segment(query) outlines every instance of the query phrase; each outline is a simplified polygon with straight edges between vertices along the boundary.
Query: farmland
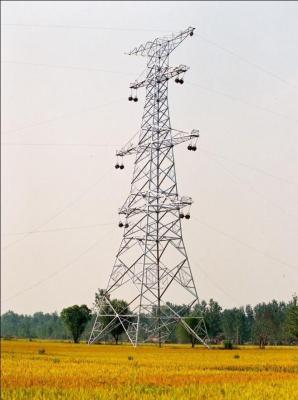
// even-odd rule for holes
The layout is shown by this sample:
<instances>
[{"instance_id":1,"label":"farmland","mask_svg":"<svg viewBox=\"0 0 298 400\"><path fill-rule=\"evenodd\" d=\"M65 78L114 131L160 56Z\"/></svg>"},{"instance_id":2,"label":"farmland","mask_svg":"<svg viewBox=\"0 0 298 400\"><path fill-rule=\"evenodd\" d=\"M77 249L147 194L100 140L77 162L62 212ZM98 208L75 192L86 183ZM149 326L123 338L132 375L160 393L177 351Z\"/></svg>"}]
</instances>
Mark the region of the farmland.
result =
<instances>
[{"instance_id":1,"label":"farmland","mask_svg":"<svg viewBox=\"0 0 298 400\"><path fill-rule=\"evenodd\" d=\"M233 350L207 349L198 347L193 349L185 345L167 345L161 349L152 345L142 346L136 349L126 345L98 345L74 344L65 342L43 341L8 340L1 342L2 350L2 400L79 399L83 400L150 399L203 399L207 400L220 399L289 400L298 399L298 349L294 347L269 347L264 350L253 347L243 347Z\"/></svg>"}]
</instances>

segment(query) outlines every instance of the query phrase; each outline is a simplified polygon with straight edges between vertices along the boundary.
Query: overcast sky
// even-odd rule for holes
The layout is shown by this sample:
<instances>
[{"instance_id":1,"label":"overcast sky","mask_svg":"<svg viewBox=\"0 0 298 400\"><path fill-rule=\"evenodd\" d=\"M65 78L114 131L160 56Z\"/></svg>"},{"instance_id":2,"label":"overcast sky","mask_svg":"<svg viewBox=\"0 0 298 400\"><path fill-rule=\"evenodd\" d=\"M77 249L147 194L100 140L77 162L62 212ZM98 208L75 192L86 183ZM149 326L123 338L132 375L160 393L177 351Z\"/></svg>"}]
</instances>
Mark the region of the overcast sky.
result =
<instances>
[{"instance_id":1,"label":"overcast sky","mask_svg":"<svg viewBox=\"0 0 298 400\"><path fill-rule=\"evenodd\" d=\"M12 309L17 312L54 311L75 303L91 305L97 288L106 286L121 238L117 212L129 192L133 163L133 157L128 159L121 174L114 169L115 150L131 138L140 127L144 95L142 90L138 93L140 101L133 104L127 101L129 83L139 76L145 68L145 58L128 56L123 53L148 40L192 26L196 28L195 35L184 42L170 57L170 65L185 64L189 66L184 85L169 84L169 96L172 127L184 130L201 129L197 152L187 152L185 144L178 146L175 153L179 195L191 196L194 201L189 222L184 222L183 232L200 298L213 298L226 308L272 300L289 300L298 289L298 56L298 4L294 2L66 2L2 2L2 39L1 43L2 97L2 312Z\"/></svg>"}]
</instances>

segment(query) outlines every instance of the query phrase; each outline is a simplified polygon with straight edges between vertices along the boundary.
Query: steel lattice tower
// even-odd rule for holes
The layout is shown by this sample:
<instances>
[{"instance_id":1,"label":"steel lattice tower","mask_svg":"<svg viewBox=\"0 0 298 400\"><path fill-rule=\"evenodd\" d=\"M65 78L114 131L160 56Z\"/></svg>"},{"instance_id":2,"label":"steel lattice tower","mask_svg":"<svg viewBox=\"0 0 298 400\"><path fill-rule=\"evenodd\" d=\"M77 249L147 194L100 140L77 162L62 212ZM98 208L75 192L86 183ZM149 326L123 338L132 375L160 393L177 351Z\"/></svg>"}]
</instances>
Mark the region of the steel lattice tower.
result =
<instances>
[{"instance_id":1,"label":"steel lattice tower","mask_svg":"<svg viewBox=\"0 0 298 400\"><path fill-rule=\"evenodd\" d=\"M174 68L169 67L169 55L188 37L193 35L194 28L190 27L180 33L156 39L133 49L127 54L147 57L147 70L146 79L132 83L130 101L138 101L137 96L133 97L133 92L142 87L146 87L146 97L139 138L136 144L131 141L116 153L118 161L115 168L123 169L123 156L135 154L134 171L129 196L119 211L121 219L119 226L124 228L124 234L106 290L102 294L98 307L98 313L89 340L89 345L107 335L115 325L121 325L131 343L135 346L142 341L154 341L160 344L168 338L177 323L181 323L191 335L206 346L207 331L202 317L197 317L195 326L188 325L186 315L199 300L182 235L181 218L190 219L189 208L193 201L188 197L179 197L177 188L173 146L188 141L188 150L196 150L196 141L199 136L198 129L188 133L171 128L168 104L168 79L175 78L175 83L183 83L182 77L188 69L184 64ZM129 299L129 310L120 311L113 308L110 297L119 293ZM173 304L173 299L183 297L185 304L178 309ZM103 317L109 317L109 323L102 324Z\"/></svg>"}]
</instances>

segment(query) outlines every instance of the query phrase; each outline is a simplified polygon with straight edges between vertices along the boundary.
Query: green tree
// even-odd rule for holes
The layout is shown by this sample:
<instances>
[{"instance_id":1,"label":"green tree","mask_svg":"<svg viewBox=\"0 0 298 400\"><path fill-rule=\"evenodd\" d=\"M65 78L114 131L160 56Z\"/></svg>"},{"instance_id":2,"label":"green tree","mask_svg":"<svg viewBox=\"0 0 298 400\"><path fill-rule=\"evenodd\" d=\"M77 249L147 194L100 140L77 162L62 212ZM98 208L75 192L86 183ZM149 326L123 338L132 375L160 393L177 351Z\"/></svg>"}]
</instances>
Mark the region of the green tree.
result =
<instances>
[{"instance_id":1,"label":"green tree","mask_svg":"<svg viewBox=\"0 0 298 400\"><path fill-rule=\"evenodd\" d=\"M286 330L291 339L293 338L297 340L298 338L298 296L294 295L292 301L287 305L286 312L286 318L285 322L286 326Z\"/></svg>"},{"instance_id":2,"label":"green tree","mask_svg":"<svg viewBox=\"0 0 298 400\"><path fill-rule=\"evenodd\" d=\"M18 336L19 324L20 316L12 311L10 309L9 311L2 315L1 318L1 337L9 337Z\"/></svg>"},{"instance_id":3,"label":"green tree","mask_svg":"<svg viewBox=\"0 0 298 400\"><path fill-rule=\"evenodd\" d=\"M247 341L252 342L252 335L254 324L255 322L253 309L251 305L246 305L245 312L246 316L246 320L245 327L246 325L244 340L246 343Z\"/></svg>"},{"instance_id":4,"label":"green tree","mask_svg":"<svg viewBox=\"0 0 298 400\"><path fill-rule=\"evenodd\" d=\"M70 337L68 331L63 322L56 312L51 314L47 313L37 312L32 316L28 315L17 314L12 311L8 311L1 316L1 337L23 337L49 339L66 339Z\"/></svg>"},{"instance_id":5,"label":"green tree","mask_svg":"<svg viewBox=\"0 0 298 400\"><path fill-rule=\"evenodd\" d=\"M191 347L194 348L196 343L198 343L198 340L189 332L187 330L184 325L180 322L177 327L176 331L176 335L179 342L185 343L189 342L191 343ZM185 322L188 324L191 329L195 330L196 327L198 323L198 319L193 316L189 316L184 318Z\"/></svg>"},{"instance_id":6,"label":"green tree","mask_svg":"<svg viewBox=\"0 0 298 400\"><path fill-rule=\"evenodd\" d=\"M77 306L79 305L76 305L63 309L61 313L61 317L67 327L70 331L74 341L74 343L78 343L79 339L83 332L85 328L87 323L91 318L91 310L85 305Z\"/></svg>"},{"instance_id":7,"label":"green tree","mask_svg":"<svg viewBox=\"0 0 298 400\"><path fill-rule=\"evenodd\" d=\"M128 327L130 323L133 318L132 314L126 301L119 299L111 299L108 293L107 295L103 289L98 289L98 291L95 295L95 302L94 304L99 313L99 320L104 328L109 325L107 330L112 336L114 339L117 346L120 337ZM118 314L118 316L115 315Z\"/></svg>"},{"instance_id":8,"label":"green tree","mask_svg":"<svg viewBox=\"0 0 298 400\"><path fill-rule=\"evenodd\" d=\"M212 299L210 299L204 317L208 334L211 339L216 339L221 332L222 330L221 311L222 309L218 303Z\"/></svg>"},{"instance_id":9,"label":"green tree","mask_svg":"<svg viewBox=\"0 0 298 400\"><path fill-rule=\"evenodd\" d=\"M32 321L32 317L28 315L24 315L22 319L21 328L22 336L30 339L35 336L33 332Z\"/></svg>"},{"instance_id":10,"label":"green tree","mask_svg":"<svg viewBox=\"0 0 298 400\"><path fill-rule=\"evenodd\" d=\"M189 305L185 304L177 304L169 302L166 302L166 304L160 306L160 313L163 318L169 318L169 320L173 320L173 315L177 314L182 317L190 316L191 311ZM177 343L177 329L170 329L170 331L166 328L165 328L161 322L161 329L160 327L161 335L166 336L166 342L173 343ZM148 314L147 317L142 320L145 322L144 327L147 327L148 329L152 329L152 320ZM158 317L158 307L153 305L151 312L151 317L156 318Z\"/></svg>"},{"instance_id":11,"label":"green tree","mask_svg":"<svg viewBox=\"0 0 298 400\"><path fill-rule=\"evenodd\" d=\"M224 337L234 343L239 344L243 343L245 339L246 333L246 317L243 306L239 308L227 309L223 311L222 316L222 325Z\"/></svg>"},{"instance_id":12,"label":"green tree","mask_svg":"<svg viewBox=\"0 0 298 400\"><path fill-rule=\"evenodd\" d=\"M254 341L258 343L260 348L264 348L268 343L273 331L272 314L270 309L267 304L261 303L254 307L255 318L255 322L253 332Z\"/></svg>"},{"instance_id":13,"label":"green tree","mask_svg":"<svg viewBox=\"0 0 298 400\"><path fill-rule=\"evenodd\" d=\"M194 314L199 316L199 315L203 317L205 322L208 335L211 340L217 340L220 335L222 331L222 319L221 312L222 308L214 299L210 299L208 305L204 299L201 303L196 305L194 309Z\"/></svg>"},{"instance_id":14,"label":"green tree","mask_svg":"<svg viewBox=\"0 0 298 400\"><path fill-rule=\"evenodd\" d=\"M261 348L264 348L268 343L277 344L281 344L285 338L285 329L286 307L285 303L283 302L278 303L275 299L268 303L262 303L258 304L254 307L255 321L253 332L254 341L258 343Z\"/></svg>"}]
</instances>

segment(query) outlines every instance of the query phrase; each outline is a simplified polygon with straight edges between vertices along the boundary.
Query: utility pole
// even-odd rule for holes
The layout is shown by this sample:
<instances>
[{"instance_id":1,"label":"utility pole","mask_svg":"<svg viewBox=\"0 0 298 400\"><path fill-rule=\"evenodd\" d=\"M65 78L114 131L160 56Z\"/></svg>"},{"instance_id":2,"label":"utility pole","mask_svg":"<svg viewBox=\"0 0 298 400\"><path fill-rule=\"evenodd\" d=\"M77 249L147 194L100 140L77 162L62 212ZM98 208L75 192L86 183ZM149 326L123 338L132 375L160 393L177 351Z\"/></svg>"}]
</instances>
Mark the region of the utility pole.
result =
<instances>
[{"instance_id":1,"label":"utility pole","mask_svg":"<svg viewBox=\"0 0 298 400\"><path fill-rule=\"evenodd\" d=\"M138 101L137 90L145 86L146 96L141 127L137 142L129 141L123 148L116 152L117 160L115 169L124 170L123 160L124 156L135 155L134 169L130 192L124 204L119 210L120 219L119 227L124 229L123 237L107 287L100 300L97 317L90 336L89 344L93 343L109 333L113 327L121 325L131 343L135 346L142 342L150 341L158 342L159 346L166 341L177 324L181 323L185 330L199 342L208 347L206 341L208 337L203 317L197 316L197 324L193 329L187 322L186 316L198 302L198 296L183 240L181 222L190 219L191 197L178 197L174 156L174 146L183 143L188 142L187 150L193 151L197 150L196 143L200 133L197 129L188 133L171 128L168 104L168 84L170 79L174 78L177 84L184 84L183 76L189 68L184 65L169 67L169 55L187 38L193 36L194 28L190 27L185 30L167 37L157 38L131 50L128 54L146 57L147 63L146 79L130 83L131 94L128 99L133 103ZM129 311L117 312L113 309L110 298L119 295L123 298L129 298ZM110 323L103 325L102 316L109 316ZM176 303L182 301L184 305L177 308Z\"/></svg>"}]
</instances>

